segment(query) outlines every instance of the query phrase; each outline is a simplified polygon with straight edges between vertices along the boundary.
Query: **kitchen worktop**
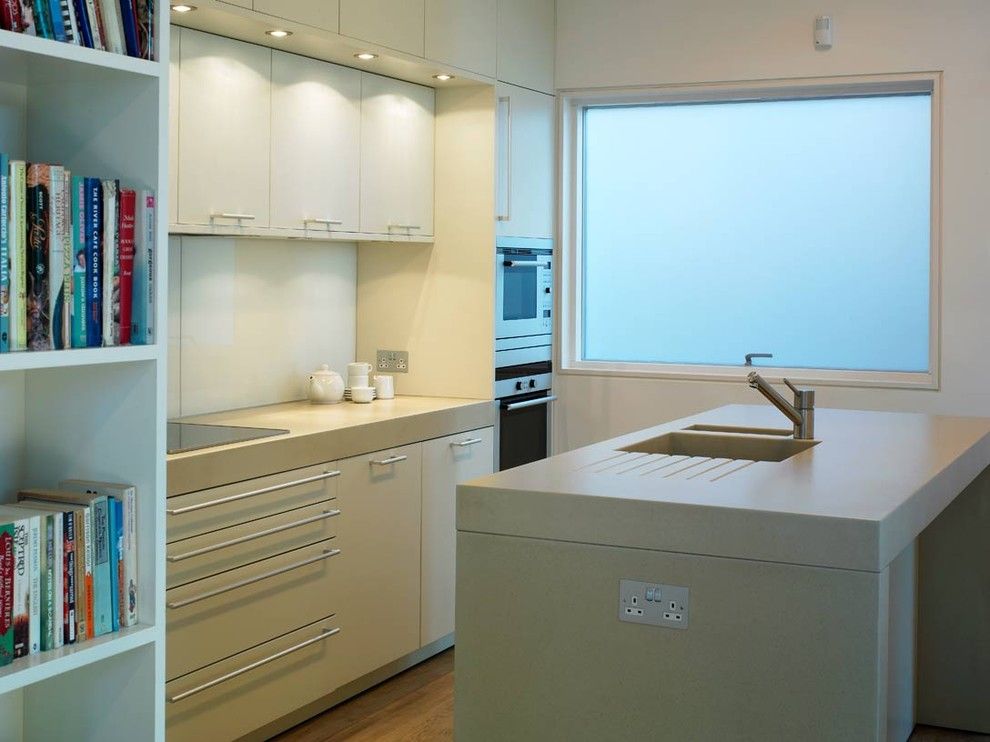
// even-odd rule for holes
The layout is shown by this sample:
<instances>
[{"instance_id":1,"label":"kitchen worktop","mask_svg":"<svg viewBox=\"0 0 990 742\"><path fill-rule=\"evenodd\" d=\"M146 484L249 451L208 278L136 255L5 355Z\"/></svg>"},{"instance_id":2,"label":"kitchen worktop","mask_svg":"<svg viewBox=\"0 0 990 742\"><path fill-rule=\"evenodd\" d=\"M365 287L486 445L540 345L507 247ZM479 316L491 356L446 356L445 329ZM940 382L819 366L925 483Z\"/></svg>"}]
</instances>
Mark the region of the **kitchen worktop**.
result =
<instances>
[{"instance_id":1,"label":"kitchen worktop","mask_svg":"<svg viewBox=\"0 0 990 742\"><path fill-rule=\"evenodd\" d=\"M307 402L294 402L180 418L180 422L286 429L288 434L169 455L167 459L167 488L169 496L268 474L273 471L273 460L278 462L278 471L298 468L493 425L495 412L491 401L435 397L399 396L391 400L376 400L369 404L341 403L333 405L314 405Z\"/></svg>"},{"instance_id":2,"label":"kitchen worktop","mask_svg":"<svg viewBox=\"0 0 990 742\"><path fill-rule=\"evenodd\" d=\"M990 462L990 421L986 419L829 409L816 410L816 445L782 462L730 462L687 460L663 466L619 449L696 424L784 429L788 422L770 405L731 405L633 433L478 480L458 488L458 530L872 571L882 571Z\"/></svg>"}]
</instances>

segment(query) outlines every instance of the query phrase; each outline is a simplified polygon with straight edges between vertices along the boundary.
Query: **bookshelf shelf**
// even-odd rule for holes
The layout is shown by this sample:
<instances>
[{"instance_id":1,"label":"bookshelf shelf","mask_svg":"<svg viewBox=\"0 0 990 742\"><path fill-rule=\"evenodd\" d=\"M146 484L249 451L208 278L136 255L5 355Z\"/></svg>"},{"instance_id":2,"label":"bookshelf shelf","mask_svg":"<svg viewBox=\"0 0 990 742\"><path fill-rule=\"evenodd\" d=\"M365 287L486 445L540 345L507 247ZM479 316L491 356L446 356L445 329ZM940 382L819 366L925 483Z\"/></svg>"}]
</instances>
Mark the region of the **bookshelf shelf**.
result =
<instances>
[{"instance_id":1,"label":"bookshelf shelf","mask_svg":"<svg viewBox=\"0 0 990 742\"><path fill-rule=\"evenodd\" d=\"M155 360L158 355L158 347L153 345L120 346L119 347L71 349L52 351L5 353L0 355L0 372L53 368L64 368Z\"/></svg>"},{"instance_id":2,"label":"bookshelf shelf","mask_svg":"<svg viewBox=\"0 0 990 742\"><path fill-rule=\"evenodd\" d=\"M95 72L110 71L153 78L161 77L163 66L160 62L140 59L15 32L0 30L0 79L9 82L16 81L9 78L16 75L23 78L28 71L33 78L44 81L46 73L57 74L60 70L63 76L67 67L74 67L81 73L90 75Z\"/></svg>"},{"instance_id":3,"label":"bookshelf shelf","mask_svg":"<svg viewBox=\"0 0 990 742\"><path fill-rule=\"evenodd\" d=\"M154 643L160 631L153 626L139 625L80 644L40 653L16 660L0 670L0 695L20 689L24 687L146 645Z\"/></svg>"}]
</instances>

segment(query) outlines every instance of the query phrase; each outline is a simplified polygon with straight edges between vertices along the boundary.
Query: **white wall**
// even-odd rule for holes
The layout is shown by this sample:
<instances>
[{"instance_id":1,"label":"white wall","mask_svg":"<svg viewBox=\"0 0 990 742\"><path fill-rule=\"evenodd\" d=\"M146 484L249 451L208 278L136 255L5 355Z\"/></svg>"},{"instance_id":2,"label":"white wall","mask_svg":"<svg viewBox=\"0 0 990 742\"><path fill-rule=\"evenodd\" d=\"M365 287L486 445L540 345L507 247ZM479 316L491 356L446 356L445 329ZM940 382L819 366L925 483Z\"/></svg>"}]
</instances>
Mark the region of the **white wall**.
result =
<instances>
[{"instance_id":1,"label":"white wall","mask_svg":"<svg viewBox=\"0 0 990 742\"><path fill-rule=\"evenodd\" d=\"M943 71L943 153L941 389L936 392L825 387L818 389L819 406L990 415L990 254L986 215L990 188L990 47L985 36L990 28L990 3L980 0L831 0L823 5L817 0L694 0L688 3L677 0L557 0L557 87L563 89L928 71ZM555 449L564 450L730 402L763 402L743 384L559 375L557 384L560 400L555 412ZM828 53L813 50L812 23L819 12L834 16L836 43Z\"/></svg>"},{"instance_id":2,"label":"white wall","mask_svg":"<svg viewBox=\"0 0 990 742\"><path fill-rule=\"evenodd\" d=\"M354 360L356 317L356 248L355 244L187 236L170 239L169 356L169 417L289 401L305 397L304 376L323 362L343 373L345 364Z\"/></svg>"}]
</instances>

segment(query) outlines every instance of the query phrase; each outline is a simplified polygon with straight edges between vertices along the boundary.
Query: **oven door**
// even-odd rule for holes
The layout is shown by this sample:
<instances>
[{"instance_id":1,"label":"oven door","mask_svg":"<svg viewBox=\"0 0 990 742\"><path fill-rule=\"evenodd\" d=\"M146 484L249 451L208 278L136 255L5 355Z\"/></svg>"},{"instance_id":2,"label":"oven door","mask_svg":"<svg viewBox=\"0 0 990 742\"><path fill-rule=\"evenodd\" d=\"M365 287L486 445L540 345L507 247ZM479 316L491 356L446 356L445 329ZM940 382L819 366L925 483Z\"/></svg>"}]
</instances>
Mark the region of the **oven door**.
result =
<instances>
[{"instance_id":1,"label":"oven door","mask_svg":"<svg viewBox=\"0 0 990 742\"><path fill-rule=\"evenodd\" d=\"M547 390L499 400L499 426L498 437L499 443L498 462L500 471L547 458L549 454L550 418L550 405L557 398Z\"/></svg>"},{"instance_id":2,"label":"oven door","mask_svg":"<svg viewBox=\"0 0 990 742\"><path fill-rule=\"evenodd\" d=\"M521 254L499 251L496 258L496 338L505 338L544 334L550 334L552 326L551 311L552 264L550 255Z\"/></svg>"}]
</instances>

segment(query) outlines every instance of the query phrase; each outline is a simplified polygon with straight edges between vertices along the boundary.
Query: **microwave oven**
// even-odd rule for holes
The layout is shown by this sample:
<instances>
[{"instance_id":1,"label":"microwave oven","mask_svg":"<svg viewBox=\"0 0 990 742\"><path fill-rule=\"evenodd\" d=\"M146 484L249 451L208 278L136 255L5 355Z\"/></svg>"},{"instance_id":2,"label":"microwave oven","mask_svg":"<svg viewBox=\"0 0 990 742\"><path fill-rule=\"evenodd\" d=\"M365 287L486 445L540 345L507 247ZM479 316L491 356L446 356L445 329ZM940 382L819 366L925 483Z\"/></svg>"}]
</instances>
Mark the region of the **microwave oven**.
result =
<instances>
[{"instance_id":1,"label":"microwave oven","mask_svg":"<svg viewBox=\"0 0 990 742\"><path fill-rule=\"evenodd\" d=\"M517 238L498 241L496 252L496 338L501 339L552 334L553 284L553 260L550 240Z\"/></svg>"}]
</instances>

